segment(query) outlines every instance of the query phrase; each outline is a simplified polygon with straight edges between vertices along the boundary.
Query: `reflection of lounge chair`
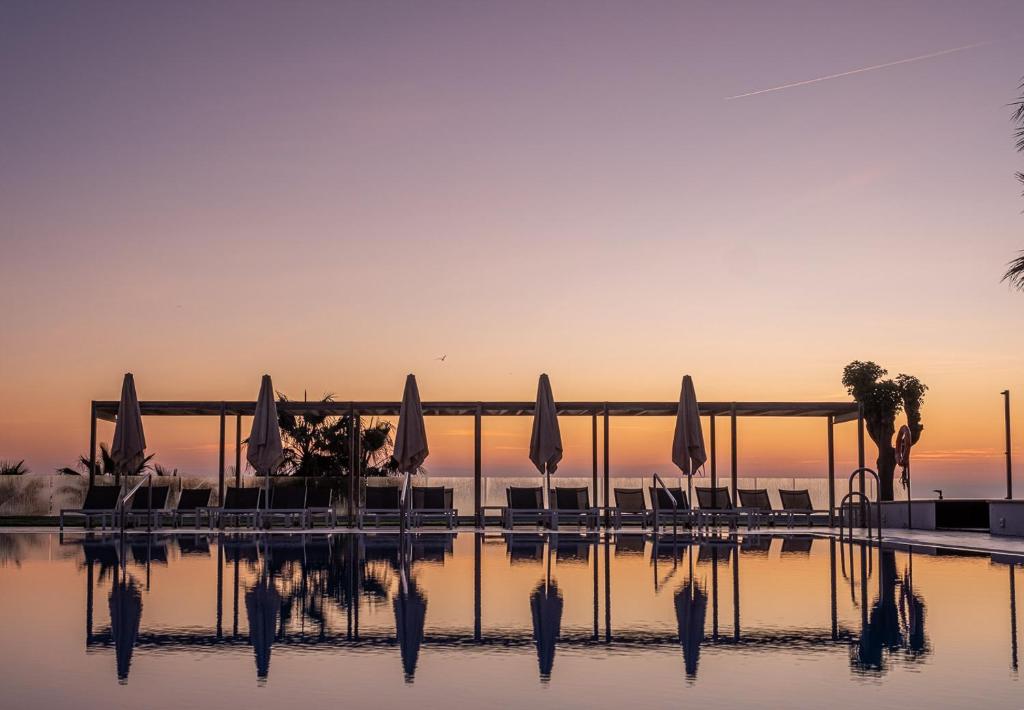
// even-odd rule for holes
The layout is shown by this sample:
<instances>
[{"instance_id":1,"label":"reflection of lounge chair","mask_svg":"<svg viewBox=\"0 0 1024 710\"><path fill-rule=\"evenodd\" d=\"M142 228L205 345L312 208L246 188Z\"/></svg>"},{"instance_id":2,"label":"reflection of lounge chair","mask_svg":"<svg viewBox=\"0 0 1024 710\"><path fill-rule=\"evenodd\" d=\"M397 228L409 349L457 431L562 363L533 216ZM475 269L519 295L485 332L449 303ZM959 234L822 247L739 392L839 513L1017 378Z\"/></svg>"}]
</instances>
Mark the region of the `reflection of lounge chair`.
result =
<instances>
[{"instance_id":1,"label":"reflection of lounge chair","mask_svg":"<svg viewBox=\"0 0 1024 710\"><path fill-rule=\"evenodd\" d=\"M544 558L544 546L547 539L543 533L509 533L504 535L508 554L511 564L542 562Z\"/></svg>"},{"instance_id":2,"label":"reflection of lounge chair","mask_svg":"<svg viewBox=\"0 0 1024 710\"><path fill-rule=\"evenodd\" d=\"M635 523L644 528L652 522L653 514L646 506L643 488L615 488L614 492L616 507L611 511L613 526L617 529L622 528L624 523Z\"/></svg>"},{"instance_id":3,"label":"reflection of lounge chair","mask_svg":"<svg viewBox=\"0 0 1024 710\"><path fill-rule=\"evenodd\" d=\"M453 505L453 489L440 486L418 486L412 488L412 502L411 525L417 527L430 522L440 522L450 529L456 527L458 514Z\"/></svg>"},{"instance_id":4,"label":"reflection of lounge chair","mask_svg":"<svg viewBox=\"0 0 1024 710\"><path fill-rule=\"evenodd\" d=\"M280 520L290 528L294 522L303 527L306 523L306 491L304 485L279 485L272 488L269 508L260 511L260 518L262 523L267 526L272 526L274 522Z\"/></svg>"},{"instance_id":5,"label":"reflection of lounge chair","mask_svg":"<svg viewBox=\"0 0 1024 710\"><path fill-rule=\"evenodd\" d=\"M100 486L94 485L89 487L80 509L61 509L59 515L59 527L63 529L65 516L78 516L85 518L85 527L90 529L93 518L99 518L101 528L114 527L116 511L120 496L120 486Z\"/></svg>"},{"instance_id":6,"label":"reflection of lounge chair","mask_svg":"<svg viewBox=\"0 0 1024 710\"><path fill-rule=\"evenodd\" d=\"M256 538L250 535L228 535L220 538L219 544L223 549L226 562L239 562L256 563L259 559L259 547Z\"/></svg>"},{"instance_id":7,"label":"reflection of lounge chair","mask_svg":"<svg viewBox=\"0 0 1024 710\"><path fill-rule=\"evenodd\" d=\"M168 552L166 540L153 540L154 535L148 535L142 540L136 540L131 543L130 547L134 561L141 565L146 565L147 563L167 565L168 561Z\"/></svg>"},{"instance_id":8,"label":"reflection of lounge chair","mask_svg":"<svg viewBox=\"0 0 1024 710\"><path fill-rule=\"evenodd\" d=\"M584 535L578 534L552 533L552 542L555 548L557 563L589 563L591 548L594 544L594 540Z\"/></svg>"},{"instance_id":9,"label":"reflection of lounge chair","mask_svg":"<svg viewBox=\"0 0 1024 710\"><path fill-rule=\"evenodd\" d=\"M828 516L829 510L815 510L812 503L808 489L794 490L779 489L779 493L783 508L782 514L786 516L791 527L797 517L805 518L808 526L813 525L814 515L821 515Z\"/></svg>"},{"instance_id":10,"label":"reflection of lounge chair","mask_svg":"<svg viewBox=\"0 0 1024 710\"><path fill-rule=\"evenodd\" d=\"M235 525L240 526L244 520L252 527L256 527L258 523L260 510L263 499L263 490L259 488L251 488L233 487L226 490L222 506L208 509L209 513L209 523L211 528L215 525L223 528L227 519L234 519Z\"/></svg>"},{"instance_id":11,"label":"reflection of lounge chair","mask_svg":"<svg viewBox=\"0 0 1024 710\"><path fill-rule=\"evenodd\" d=\"M554 508L554 527L567 523L594 529L598 526L599 510L589 504L589 489L585 487L555 487L554 492L555 503Z\"/></svg>"},{"instance_id":12,"label":"reflection of lounge chair","mask_svg":"<svg viewBox=\"0 0 1024 710\"><path fill-rule=\"evenodd\" d=\"M210 556L210 551L209 538L204 535L183 535L176 535L180 554L183 556L193 555Z\"/></svg>"},{"instance_id":13,"label":"reflection of lounge chair","mask_svg":"<svg viewBox=\"0 0 1024 710\"><path fill-rule=\"evenodd\" d=\"M553 527L553 511L544 508L543 495L543 489L539 487L508 487L506 490L507 506L502 509L502 526L510 530L519 522L525 522L540 526Z\"/></svg>"},{"instance_id":14,"label":"reflection of lounge chair","mask_svg":"<svg viewBox=\"0 0 1024 710\"><path fill-rule=\"evenodd\" d=\"M191 518L195 527L200 527L201 519L205 514L209 519L209 503L212 492L211 488L198 488L181 490L177 504L173 510L161 511L160 518L170 515L173 527L178 527Z\"/></svg>"},{"instance_id":15,"label":"reflection of lounge chair","mask_svg":"<svg viewBox=\"0 0 1024 710\"><path fill-rule=\"evenodd\" d=\"M733 550L736 546L730 543L707 543L699 545L697 560L698 564L704 564L708 563L717 564L727 564L731 557Z\"/></svg>"},{"instance_id":16,"label":"reflection of lounge chair","mask_svg":"<svg viewBox=\"0 0 1024 710\"><path fill-rule=\"evenodd\" d=\"M421 562L444 563L445 559L453 553L453 539L454 535L445 533L428 533L426 534L417 534L412 543L412 561Z\"/></svg>"},{"instance_id":17,"label":"reflection of lounge chair","mask_svg":"<svg viewBox=\"0 0 1024 710\"><path fill-rule=\"evenodd\" d=\"M357 527L364 527L368 521L372 521L375 527L383 521L393 521L400 524L402 513L401 508L400 489L396 486L367 486L365 490L365 502L363 507L359 509L357 516Z\"/></svg>"},{"instance_id":18,"label":"reflection of lounge chair","mask_svg":"<svg viewBox=\"0 0 1024 710\"><path fill-rule=\"evenodd\" d=\"M646 538L645 534L617 534L615 538L615 556L628 556L643 555L645 550Z\"/></svg>"},{"instance_id":19,"label":"reflection of lounge chair","mask_svg":"<svg viewBox=\"0 0 1024 710\"><path fill-rule=\"evenodd\" d=\"M772 541L772 537L768 535L748 535L743 538L740 549L740 554L763 555L769 554Z\"/></svg>"},{"instance_id":20,"label":"reflection of lounge chair","mask_svg":"<svg viewBox=\"0 0 1024 710\"><path fill-rule=\"evenodd\" d=\"M809 535L787 535L783 540L781 550L781 554L796 554L809 555L813 546L814 537Z\"/></svg>"}]
</instances>

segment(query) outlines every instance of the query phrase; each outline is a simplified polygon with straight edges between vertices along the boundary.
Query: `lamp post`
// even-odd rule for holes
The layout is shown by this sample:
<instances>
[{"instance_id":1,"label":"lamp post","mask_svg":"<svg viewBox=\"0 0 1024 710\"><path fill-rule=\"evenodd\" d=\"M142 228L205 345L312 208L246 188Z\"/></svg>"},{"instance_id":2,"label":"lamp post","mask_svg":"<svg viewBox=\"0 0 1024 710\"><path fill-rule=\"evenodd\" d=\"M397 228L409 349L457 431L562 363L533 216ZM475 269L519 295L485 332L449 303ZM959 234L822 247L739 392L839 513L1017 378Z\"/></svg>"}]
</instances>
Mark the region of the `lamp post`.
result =
<instances>
[{"instance_id":1,"label":"lamp post","mask_svg":"<svg viewBox=\"0 0 1024 710\"><path fill-rule=\"evenodd\" d=\"M1011 446L1010 402L1010 393L1008 389L1001 392L1004 399L1005 446L1006 468L1006 499L1011 500L1013 496L1012 493L1012 469Z\"/></svg>"}]
</instances>

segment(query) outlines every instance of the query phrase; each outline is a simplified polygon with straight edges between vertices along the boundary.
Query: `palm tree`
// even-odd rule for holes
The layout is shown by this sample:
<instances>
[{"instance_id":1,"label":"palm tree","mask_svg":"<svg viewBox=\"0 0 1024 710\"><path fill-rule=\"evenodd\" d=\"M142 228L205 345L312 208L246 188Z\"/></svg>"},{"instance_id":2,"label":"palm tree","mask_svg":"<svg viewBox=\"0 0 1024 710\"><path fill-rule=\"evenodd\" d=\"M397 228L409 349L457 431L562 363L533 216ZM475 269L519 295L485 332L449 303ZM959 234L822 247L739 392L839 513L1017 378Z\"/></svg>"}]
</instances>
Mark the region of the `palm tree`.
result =
<instances>
[{"instance_id":1,"label":"palm tree","mask_svg":"<svg viewBox=\"0 0 1024 710\"><path fill-rule=\"evenodd\" d=\"M105 443L100 443L99 447L100 451L96 462L97 466L96 475L113 475L118 467L111 454L109 446ZM137 465L126 471L122 471L126 476L139 476L151 468L150 463L155 454L150 454L143 459ZM80 455L76 465L77 469L87 473L90 469L91 462L87 455ZM56 469L59 474L68 475L79 475L75 467L63 467Z\"/></svg>"},{"instance_id":2,"label":"palm tree","mask_svg":"<svg viewBox=\"0 0 1024 710\"><path fill-rule=\"evenodd\" d=\"M29 473L29 469L24 465L24 460L16 462L4 460L0 462L0 475L22 475Z\"/></svg>"},{"instance_id":3,"label":"palm tree","mask_svg":"<svg viewBox=\"0 0 1024 710\"><path fill-rule=\"evenodd\" d=\"M1015 126L1016 149L1024 154L1024 82L1018 87L1022 95L1010 105L1013 109L1012 120ZM1009 263L1002 280L1008 282L1013 287L1019 290L1024 290L1024 250L1020 255ZM1015 177L1024 185L1024 172L1017 172Z\"/></svg>"}]
</instances>

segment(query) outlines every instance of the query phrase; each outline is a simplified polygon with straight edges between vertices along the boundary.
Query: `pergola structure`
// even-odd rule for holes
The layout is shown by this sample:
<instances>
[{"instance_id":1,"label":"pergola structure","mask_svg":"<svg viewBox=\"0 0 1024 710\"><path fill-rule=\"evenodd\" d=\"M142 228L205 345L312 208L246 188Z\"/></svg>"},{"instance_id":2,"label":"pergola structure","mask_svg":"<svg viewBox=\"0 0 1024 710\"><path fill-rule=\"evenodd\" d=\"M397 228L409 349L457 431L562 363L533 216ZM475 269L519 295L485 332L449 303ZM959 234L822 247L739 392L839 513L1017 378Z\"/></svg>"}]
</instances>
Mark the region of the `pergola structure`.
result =
<instances>
[{"instance_id":1,"label":"pergola structure","mask_svg":"<svg viewBox=\"0 0 1024 710\"><path fill-rule=\"evenodd\" d=\"M856 402L700 402L699 413L708 418L710 480L713 487L718 484L716 433L716 419L728 417L730 423L731 487L735 492L738 476L737 418L742 417L806 417L826 419L830 522L836 506L835 483L834 425L856 420L858 428L858 466L863 468L865 459L863 412ZM598 439L598 419L603 421L603 507L610 507L609 425L611 416L676 416L679 402L626 402L564 401L555 404L559 416L590 416L592 421L592 480L596 498L599 470ZM223 499L225 482L226 426L228 416L236 419L235 446L235 465L236 485L240 484L241 468L242 417L255 415L256 401L140 401L142 416L215 416L219 418L219 496ZM482 522L482 418L498 416L534 416L534 401L478 401L474 402L423 402L423 416L461 416L474 418L474 508L477 522ZM278 411L298 416L308 415L352 417L357 426L351 428L351 460L355 460L359 440L356 431L360 416L398 416L401 402L395 401L334 401L304 402L277 402ZM115 401L93 401L91 408L90 437L90 484L94 481L96 470L97 420L115 421L119 403ZM356 486L355 477L349 477L348 515L352 520Z\"/></svg>"}]
</instances>

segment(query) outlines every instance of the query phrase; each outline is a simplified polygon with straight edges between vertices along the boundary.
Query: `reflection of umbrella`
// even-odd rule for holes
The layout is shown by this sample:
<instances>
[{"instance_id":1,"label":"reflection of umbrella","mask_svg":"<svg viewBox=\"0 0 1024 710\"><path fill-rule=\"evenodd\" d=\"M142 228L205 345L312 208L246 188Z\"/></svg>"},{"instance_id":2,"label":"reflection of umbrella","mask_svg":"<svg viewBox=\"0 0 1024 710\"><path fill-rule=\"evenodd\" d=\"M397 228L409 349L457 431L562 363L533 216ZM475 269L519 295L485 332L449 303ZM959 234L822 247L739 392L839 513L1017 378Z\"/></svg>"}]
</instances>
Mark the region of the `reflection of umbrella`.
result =
<instances>
[{"instance_id":1,"label":"reflection of umbrella","mask_svg":"<svg viewBox=\"0 0 1024 710\"><path fill-rule=\"evenodd\" d=\"M250 642L254 649L258 679L266 679L268 675L272 644L276 633L277 620L281 605L281 598L276 588L268 578L264 577L244 595L248 621Z\"/></svg>"},{"instance_id":2,"label":"reflection of umbrella","mask_svg":"<svg viewBox=\"0 0 1024 710\"><path fill-rule=\"evenodd\" d=\"M423 638L427 600L424 594L419 590L414 581L410 579L407 590L404 584L400 584L398 593L393 602L396 624L396 631L400 648L403 667L406 682L413 682L420 649Z\"/></svg>"},{"instance_id":3,"label":"reflection of umbrella","mask_svg":"<svg viewBox=\"0 0 1024 710\"><path fill-rule=\"evenodd\" d=\"M530 459L547 482L550 505L550 475L556 471L558 464L562 458L563 450L555 404L548 376L543 373L539 379L529 453Z\"/></svg>"},{"instance_id":4,"label":"reflection of umbrella","mask_svg":"<svg viewBox=\"0 0 1024 710\"><path fill-rule=\"evenodd\" d=\"M270 376L265 374L262 380L247 448L247 460L259 475L265 476L266 488L264 505L269 507L269 478L283 460L284 454L272 382Z\"/></svg>"},{"instance_id":5,"label":"reflection of umbrella","mask_svg":"<svg viewBox=\"0 0 1024 710\"><path fill-rule=\"evenodd\" d=\"M559 636L563 607L563 597L555 582L547 584L541 581L532 593L530 599L534 639L537 650L540 675L541 681L548 681L551 675L554 659L556 642Z\"/></svg>"},{"instance_id":6,"label":"reflection of umbrella","mask_svg":"<svg viewBox=\"0 0 1024 710\"><path fill-rule=\"evenodd\" d=\"M115 647L118 680L122 683L127 682L133 650L138 634L141 620L142 606L141 594L133 579L125 580L115 580L109 598L111 633Z\"/></svg>"},{"instance_id":7,"label":"reflection of umbrella","mask_svg":"<svg viewBox=\"0 0 1024 710\"><path fill-rule=\"evenodd\" d=\"M692 480L692 476L705 462L707 457L699 413L699 409L692 378L687 374L683 379L678 407L672 450L672 460L687 478L689 484ZM693 498L688 484L688 499Z\"/></svg>"},{"instance_id":8,"label":"reflection of umbrella","mask_svg":"<svg viewBox=\"0 0 1024 710\"><path fill-rule=\"evenodd\" d=\"M117 467L117 471L133 472L144 460L146 444L139 404L132 374L127 372L124 377L120 402L118 409L110 455Z\"/></svg>"},{"instance_id":9,"label":"reflection of umbrella","mask_svg":"<svg viewBox=\"0 0 1024 710\"><path fill-rule=\"evenodd\" d=\"M690 580L683 584L681 588L676 592L674 600L680 641L682 648L686 673L689 678L696 678L701 644L704 639L704 629L708 597L699 583Z\"/></svg>"}]
</instances>

